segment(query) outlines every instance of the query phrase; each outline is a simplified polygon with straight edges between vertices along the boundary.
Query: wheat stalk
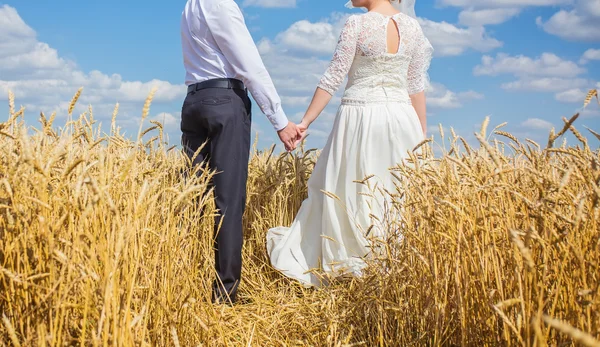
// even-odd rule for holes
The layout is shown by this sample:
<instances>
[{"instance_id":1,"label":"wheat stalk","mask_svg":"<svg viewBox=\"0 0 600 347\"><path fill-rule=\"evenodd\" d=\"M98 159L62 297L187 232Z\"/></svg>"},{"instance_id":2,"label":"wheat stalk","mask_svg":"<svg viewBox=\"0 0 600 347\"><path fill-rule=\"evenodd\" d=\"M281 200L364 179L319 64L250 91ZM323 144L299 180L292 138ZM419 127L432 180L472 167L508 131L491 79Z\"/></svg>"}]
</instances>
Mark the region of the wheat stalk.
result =
<instances>
[{"instance_id":1,"label":"wheat stalk","mask_svg":"<svg viewBox=\"0 0 600 347\"><path fill-rule=\"evenodd\" d=\"M142 112L139 131L138 130L137 142L141 141L142 133L142 129L144 121L148 116L151 104L157 89L156 87L153 87L150 92L145 101Z\"/></svg>"},{"instance_id":2,"label":"wheat stalk","mask_svg":"<svg viewBox=\"0 0 600 347\"><path fill-rule=\"evenodd\" d=\"M544 321L549 325L555 329L571 337L575 341L585 346L592 347L600 347L600 341L596 339L590 335L563 322L559 320L544 316Z\"/></svg>"},{"instance_id":3,"label":"wheat stalk","mask_svg":"<svg viewBox=\"0 0 600 347\"><path fill-rule=\"evenodd\" d=\"M80 87L74 95L71 100L69 104L68 111L68 115L71 116L73 112L75 106L78 100L81 95L83 88L84 87Z\"/></svg>"},{"instance_id":4,"label":"wheat stalk","mask_svg":"<svg viewBox=\"0 0 600 347\"><path fill-rule=\"evenodd\" d=\"M119 107L119 103L116 103L111 117L111 135L116 133L116 118L118 113Z\"/></svg>"},{"instance_id":5,"label":"wheat stalk","mask_svg":"<svg viewBox=\"0 0 600 347\"><path fill-rule=\"evenodd\" d=\"M274 146L260 151L255 142L248 167L247 198L243 220L242 281L239 288L240 305L212 305L211 298L215 277L214 228L219 232L223 222L215 205L214 179L219 173L202 166L191 168L189 158L172 144L165 150L162 124L153 120L149 128L140 127L140 133L151 138L144 143L123 134L112 118L110 134L104 134L90 110L48 136L53 119L40 114L40 130L20 122L0 125L0 305L3 314L0 329L0 341L13 345L169 345L252 346L493 345L597 345L600 307L597 248L600 199L598 149L564 144L551 149L558 136L551 131L548 149L530 140L520 142L499 125L490 133L508 138L515 153L508 153L497 139L488 140L489 119L475 135L482 145L474 149L451 128L451 151L433 155L429 138L389 171L389 186L371 172L335 177L336 184L352 186L352 190L324 190L315 194L324 202L310 217L316 228L334 218L348 223L317 235L316 252L336 250L340 242L334 233L347 229L365 235L364 243L356 244L366 263L359 276L335 278L322 272L323 267L348 268L336 259L308 265L305 272L324 282L320 289L305 288L274 269L267 254L267 229L291 224L309 194L308 183L321 152L314 150L277 154ZM574 130L575 119L569 119L559 134ZM146 100L141 122L148 118L151 94Z\"/></svg>"},{"instance_id":6,"label":"wheat stalk","mask_svg":"<svg viewBox=\"0 0 600 347\"><path fill-rule=\"evenodd\" d=\"M15 105L14 94L13 92L9 90L8 92L9 110L9 116L13 117L11 116L14 114L15 110Z\"/></svg>"},{"instance_id":7,"label":"wheat stalk","mask_svg":"<svg viewBox=\"0 0 600 347\"><path fill-rule=\"evenodd\" d=\"M597 89L593 89L589 91L585 98L583 108L586 108L589 104L594 96L597 100L599 105L600 105L600 98L598 97L598 93Z\"/></svg>"}]
</instances>

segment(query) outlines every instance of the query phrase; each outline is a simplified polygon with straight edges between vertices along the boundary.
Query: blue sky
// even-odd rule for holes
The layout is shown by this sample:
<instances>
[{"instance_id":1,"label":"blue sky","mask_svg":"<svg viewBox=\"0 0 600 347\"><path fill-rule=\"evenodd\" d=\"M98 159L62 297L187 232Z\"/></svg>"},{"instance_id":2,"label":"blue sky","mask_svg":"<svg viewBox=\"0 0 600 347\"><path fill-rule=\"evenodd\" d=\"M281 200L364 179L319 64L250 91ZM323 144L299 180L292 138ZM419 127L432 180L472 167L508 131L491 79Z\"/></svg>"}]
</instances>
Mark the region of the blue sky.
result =
<instances>
[{"instance_id":1,"label":"blue sky","mask_svg":"<svg viewBox=\"0 0 600 347\"><path fill-rule=\"evenodd\" d=\"M486 115L491 116L491 126L508 121L507 130L522 138L527 137L544 144L550 127L560 128L564 117L569 117L580 108L586 91L600 86L600 0L420 0L416 8L422 27L437 51L429 71L434 88L428 93L429 134L437 134L437 123L471 140ZM172 144L179 144L179 115L185 92L179 30L180 15L186 1L87 1L29 2L0 1L0 107L7 109L6 95L9 89L15 92L18 105L25 105L28 124L35 125L40 111L47 113L58 111L58 122L64 121L69 99L81 85L85 88L76 112L81 113L91 104L96 118L107 126L115 103L120 102L119 123L128 134L136 134L144 98L153 85L160 88L151 109L151 118L164 120ZM345 0L239 0L247 24L282 97L285 111L292 120L300 120L321 75L325 71L346 16L362 11L344 9ZM335 98L312 128L307 147L321 147L326 141L340 98ZM254 107L253 118L261 149L277 142L276 134L260 110ZM600 106L592 103L576 124L582 131L584 125L600 132ZM588 135L593 147L599 143Z\"/></svg>"}]
</instances>

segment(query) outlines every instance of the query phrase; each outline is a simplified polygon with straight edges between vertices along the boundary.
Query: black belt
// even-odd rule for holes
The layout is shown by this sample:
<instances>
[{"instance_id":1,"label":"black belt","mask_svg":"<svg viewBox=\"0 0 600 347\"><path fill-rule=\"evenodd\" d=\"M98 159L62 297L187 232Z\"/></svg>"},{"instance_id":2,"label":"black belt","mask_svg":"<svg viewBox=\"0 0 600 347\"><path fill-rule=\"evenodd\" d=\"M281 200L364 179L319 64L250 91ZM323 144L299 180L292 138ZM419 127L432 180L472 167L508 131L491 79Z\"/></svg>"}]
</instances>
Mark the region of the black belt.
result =
<instances>
[{"instance_id":1,"label":"black belt","mask_svg":"<svg viewBox=\"0 0 600 347\"><path fill-rule=\"evenodd\" d=\"M246 91L245 84L241 81L236 79L220 78L218 79L213 79L193 84L188 87L188 94L192 92L197 91L203 89L211 88L232 89L238 89Z\"/></svg>"}]
</instances>

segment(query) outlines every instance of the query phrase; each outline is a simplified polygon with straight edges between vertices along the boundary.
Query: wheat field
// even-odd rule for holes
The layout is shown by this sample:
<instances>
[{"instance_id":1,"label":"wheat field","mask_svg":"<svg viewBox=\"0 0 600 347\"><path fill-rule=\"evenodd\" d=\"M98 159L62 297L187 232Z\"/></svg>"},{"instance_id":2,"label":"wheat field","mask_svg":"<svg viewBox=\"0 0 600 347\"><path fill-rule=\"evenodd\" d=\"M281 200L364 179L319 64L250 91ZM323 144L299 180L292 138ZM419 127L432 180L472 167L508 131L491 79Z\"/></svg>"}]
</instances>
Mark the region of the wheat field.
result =
<instances>
[{"instance_id":1,"label":"wheat field","mask_svg":"<svg viewBox=\"0 0 600 347\"><path fill-rule=\"evenodd\" d=\"M211 284L214 277L212 242L214 207L210 193L211 172L191 173L187 160L176 148L165 145L162 124L153 121L148 129L142 121L137 139L127 139L116 125L118 104L113 115L109 133L104 133L90 110L77 117L72 114L81 90L72 99L67 122L58 128L54 123L56 115L40 115L39 124L31 128L24 123L24 110L15 110L12 93L8 118L0 127L0 343L15 346L493 346L600 346L600 154L575 127L578 115L564 121L564 128L550 132L547 144L518 140L499 126L489 132L487 118L476 136L480 145L472 147L458 134L441 134L447 150L436 156L430 139L411 152L410 164L393 168L398 190L388 193L392 202L385 225L390 238L378 241L382 253L368 260L370 266L361 278L339 280L322 289L306 289L280 275L269 266L264 237L269 227L289 224L306 195L306 183L319 152L302 148L292 154L253 150L249 172L247 208L244 220L244 266L238 306L210 305ZM569 147L561 141L568 132L580 142ZM152 92L142 111L144 122L149 113ZM592 91L585 101L586 106L598 92ZM586 134L600 138L591 128ZM368 179L355 184L369 184Z\"/></svg>"}]
</instances>

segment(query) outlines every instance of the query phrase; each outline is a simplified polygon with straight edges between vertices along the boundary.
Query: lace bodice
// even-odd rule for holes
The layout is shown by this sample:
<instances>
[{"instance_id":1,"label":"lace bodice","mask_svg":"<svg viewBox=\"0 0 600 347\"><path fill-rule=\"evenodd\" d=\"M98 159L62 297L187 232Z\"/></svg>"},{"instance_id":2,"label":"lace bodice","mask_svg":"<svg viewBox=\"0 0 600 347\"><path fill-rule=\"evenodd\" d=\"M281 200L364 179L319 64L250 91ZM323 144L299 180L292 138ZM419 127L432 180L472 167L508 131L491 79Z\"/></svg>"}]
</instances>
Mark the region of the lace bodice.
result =
<instances>
[{"instance_id":1,"label":"lace bodice","mask_svg":"<svg viewBox=\"0 0 600 347\"><path fill-rule=\"evenodd\" d=\"M426 90L429 82L428 71L433 52L433 48L423 33L418 21L401 13L393 16L387 16L374 12L370 12L360 15L353 15L348 18L342 31L332 60L318 86L333 95L338 90L347 74L348 81L342 101L347 103L352 102L363 103L367 102L410 101L409 96ZM400 43L397 53L388 53L387 42L387 29L391 19L395 22L399 30Z\"/></svg>"}]
</instances>

